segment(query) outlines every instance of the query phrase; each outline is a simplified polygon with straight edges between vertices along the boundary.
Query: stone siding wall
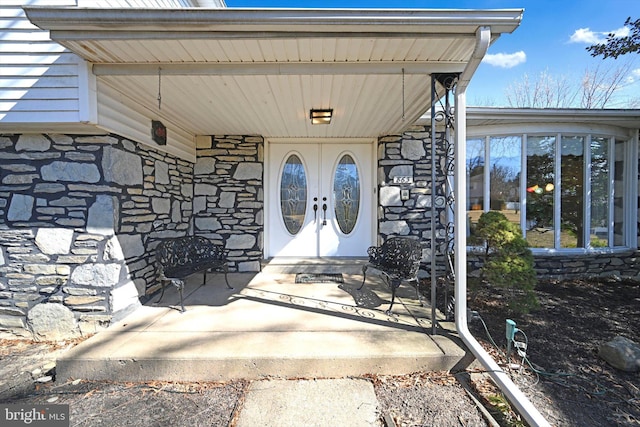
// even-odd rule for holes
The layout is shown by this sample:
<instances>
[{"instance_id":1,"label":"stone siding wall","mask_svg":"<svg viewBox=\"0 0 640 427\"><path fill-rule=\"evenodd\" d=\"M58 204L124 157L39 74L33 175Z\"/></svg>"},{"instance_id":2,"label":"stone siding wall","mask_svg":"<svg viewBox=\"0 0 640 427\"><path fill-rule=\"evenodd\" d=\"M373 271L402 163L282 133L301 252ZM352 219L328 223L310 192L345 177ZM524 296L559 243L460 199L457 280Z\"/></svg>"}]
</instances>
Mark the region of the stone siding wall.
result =
<instances>
[{"instance_id":1,"label":"stone siding wall","mask_svg":"<svg viewBox=\"0 0 640 427\"><path fill-rule=\"evenodd\" d=\"M0 135L0 331L46 339L66 338L100 330L140 305L139 298L158 290L153 254L159 239L195 234L210 238L228 249L231 271L259 271L263 256L264 204L264 139L257 136L215 136L198 141L196 165L114 135L94 136L25 134L21 135ZM379 244L390 235L412 236L423 242L425 264L431 260L431 228L436 226L438 254L444 249L447 211L444 187L444 147L438 147L438 182L431 184L430 133L427 127L415 126L403 134L380 138L378 146L378 216ZM541 277L557 277L597 275L639 276L638 252L620 254L536 256L536 269ZM436 218L431 218L431 191L436 190ZM412 177L411 184L393 184L393 177ZM480 267L479 260L470 253L469 264L472 271ZM445 269L445 262L437 262L438 268Z\"/></svg>"},{"instance_id":2,"label":"stone siding wall","mask_svg":"<svg viewBox=\"0 0 640 427\"><path fill-rule=\"evenodd\" d=\"M191 164L113 135L105 136L37 135L0 135L0 331L51 339L89 333L99 330L139 305L139 297L157 286L152 254L158 239L187 234L192 212L193 168Z\"/></svg>"},{"instance_id":3,"label":"stone siding wall","mask_svg":"<svg viewBox=\"0 0 640 427\"><path fill-rule=\"evenodd\" d=\"M438 180L435 186L431 185L431 133L429 127L415 126L401 135L384 137L379 139L378 172L379 207L378 213L379 227L379 244L389 236L414 236L423 242L424 251L422 275L429 275L431 252L430 244L432 223L436 228L436 249L438 276L445 271L445 261L441 257L445 247L446 225L448 221L445 194L445 168L446 159L444 147L437 145ZM636 251L604 254L556 254L535 256L535 268L540 278L572 278L602 276L614 276L640 279L640 252ZM473 274L483 265L481 260L472 251L468 256L468 274ZM436 188L436 218L432 222L431 213L431 188ZM413 184L393 184L394 176L413 177ZM403 201L402 190L408 191L408 199ZM441 134L437 134L437 144L442 144Z\"/></svg>"},{"instance_id":4,"label":"stone siding wall","mask_svg":"<svg viewBox=\"0 0 640 427\"><path fill-rule=\"evenodd\" d=\"M534 255L534 267L539 278L550 279L577 278L604 277L622 277L640 280L640 252L636 251L601 254L578 254L574 255L566 254L542 255ZM482 268L482 260L476 255L471 252L468 256L468 269L470 275Z\"/></svg>"},{"instance_id":5,"label":"stone siding wall","mask_svg":"<svg viewBox=\"0 0 640 427\"><path fill-rule=\"evenodd\" d=\"M194 174L194 218L195 234L202 235L224 245L228 252L231 270L242 271L259 271L263 253L264 205L264 184L263 180L264 160L264 139L258 136L214 136L198 143L197 158Z\"/></svg>"},{"instance_id":6,"label":"stone siding wall","mask_svg":"<svg viewBox=\"0 0 640 427\"><path fill-rule=\"evenodd\" d=\"M432 225L436 227L438 249L445 243L445 229L446 219L444 190L445 178L442 170L438 171L438 181L432 186L431 167L431 133L428 127L414 126L401 135L383 137L379 140L378 167L379 208L378 212L379 226L379 244L389 236L414 236L424 244L424 262L429 262L431 258L431 250L430 246ZM393 184L394 177L413 177L413 184ZM436 218L431 218L432 188L436 188ZM444 147L437 147L437 165L443 167ZM403 200L402 191L408 192L408 198ZM439 263L439 268L445 269L444 263ZM441 252L437 249L436 256Z\"/></svg>"}]
</instances>

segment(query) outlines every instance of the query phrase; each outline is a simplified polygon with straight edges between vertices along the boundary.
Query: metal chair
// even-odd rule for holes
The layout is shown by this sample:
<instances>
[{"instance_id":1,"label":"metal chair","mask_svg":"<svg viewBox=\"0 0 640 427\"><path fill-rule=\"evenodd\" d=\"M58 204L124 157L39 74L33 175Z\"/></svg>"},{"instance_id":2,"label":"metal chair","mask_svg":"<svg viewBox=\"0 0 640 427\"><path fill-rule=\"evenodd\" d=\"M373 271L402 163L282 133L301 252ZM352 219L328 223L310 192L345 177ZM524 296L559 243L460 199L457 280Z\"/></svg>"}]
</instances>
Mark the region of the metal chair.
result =
<instances>
[{"instance_id":1,"label":"metal chair","mask_svg":"<svg viewBox=\"0 0 640 427\"><path fill-rule=\"evenodd\" d=\"M418 274L419 269L422 258L422 247L419 241L408 237L391 237L384 242L382 246L372 246L368 248L369 262L363 266L363 280L361 285L357 290L361 290L365 283L368 268L373 268L379 271L383 279L392 292L392 296L391 303L386 313L391 315L391 310L395 300L396 291L402 282L415 282L417 299L420 300Z\"/></svg>"}]
</instances>

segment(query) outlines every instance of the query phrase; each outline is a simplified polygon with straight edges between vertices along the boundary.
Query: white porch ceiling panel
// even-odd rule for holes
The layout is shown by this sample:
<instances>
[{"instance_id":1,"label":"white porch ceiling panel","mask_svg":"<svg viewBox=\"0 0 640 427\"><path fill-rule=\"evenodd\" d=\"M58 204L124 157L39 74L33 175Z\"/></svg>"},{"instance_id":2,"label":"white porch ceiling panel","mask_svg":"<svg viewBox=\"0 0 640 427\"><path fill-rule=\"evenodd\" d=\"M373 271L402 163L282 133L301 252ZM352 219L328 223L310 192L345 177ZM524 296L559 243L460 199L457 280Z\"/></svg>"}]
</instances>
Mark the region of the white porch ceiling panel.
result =
<instances>
[{"instance_id":1,"label":"white porch ceiling panel","mask_svg":"<svg viewBox=\"0 0 640 427\"><path fill-rule=\"evenodd\" d=\"M140 40L136 39L120 40L70 40L64 42L66 46L89 61L96 63L126 63L130 64L149 63L303 63L330 63L397 62L401 61L416 62L441 62L453 64L465 64L474 48L475 36L471 34L464 36L427 37L418 39L406 37L387 39L364 37L318 38L239 40L227 39L217 40L208 38L173 40Z\"/></svg>"},{"instance_id":2,"label":"white porch ceiling panel","mask_svg":"<svg viewBox=\"0 0 640 427\"><path fill-rule=\"evenodd\" d=\"M161 78L161 109L157 110L158 79L147 76L100 76L101 80L151 109L197 134L254 134L272 137L349 137L376 136L400 131L423 113L430 100L429 79L424 76L405 76L403 121L403 93L402 74L392 75L262 75L234 76L230 75L214 76L191 75L187 76L166 76ZM333 108L333 120L329 126L311 126L308 113L311 108Z\"/></svg>"},{"instance_id":3,"label":"white porch ceiling panel","mask_svg":"<svg viewBox=\"0 0 640 427\"><path fill-rule=\"evenodd\" d=\"M402 132L430 107L430 74L435 73L459 73L464 71L476 48L476 34L480 28L490 27L493 41L503 32L512 32L520 23L522 10L475 11L445 10L253 9L94 9L25 7L29 20L49 32L53 39L93 64L93 72L101 82L123 93L135 104L143 105L158 117L167 119L194 135L223 134L255 134L267 137L374 137ZM308 115L311 108L335 110L330 126L311 126ZM159 110L157 100L159 91L163 100Z\"/></svg>"}]
</instances>

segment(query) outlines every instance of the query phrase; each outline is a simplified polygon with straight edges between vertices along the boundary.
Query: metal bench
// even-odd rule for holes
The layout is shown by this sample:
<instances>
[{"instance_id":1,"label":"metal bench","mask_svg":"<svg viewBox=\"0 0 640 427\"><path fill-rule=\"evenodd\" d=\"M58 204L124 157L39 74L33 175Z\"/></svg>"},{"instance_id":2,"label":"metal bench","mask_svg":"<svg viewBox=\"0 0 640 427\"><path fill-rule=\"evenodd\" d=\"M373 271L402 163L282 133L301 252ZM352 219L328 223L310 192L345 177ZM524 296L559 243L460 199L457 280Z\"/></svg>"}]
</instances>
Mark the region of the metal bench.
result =
<instances>
[{"instance_id":1,"label":"metal bench","mask_svg":"<svg viewBox=\"0 0 640 427\"><path fill-rule=\"evenodd\" d=\"M183 297L184 282L187 277L196 273L204 272L203 286L206 282L207 274L209 270L224 272L226 285L229 289L233 289L229 284L227 276L228 268L226 254L223 248L210 240L201 236L186 236L164 240L159 244L156 250L156 260L158 271L158 277L162 285L162 291L157 303L162 300L167 282L169 282L178 288L182 312L185 312Z\"/></svg>"},{"instance_id":2,"label":"metal bench","mask_svg":"<svg viewBox=\"0 0 640 427\"><path fill-rule=\"evenodd\" d=\"M391 310L395 300L396 291L402 282L415 282L417 299L420 300L418 274L419 269L422 257L422 246L418 240L405 237L393 237L386 240L381 247L374 246L368 247L369 263L363 266L363 280L361 285L357 290L361 290L365 283L367 271L370 267L379 271L387 286L391 289L392 295L391 303L385 314L391 314Z\"/></svg>"}]
</instances>

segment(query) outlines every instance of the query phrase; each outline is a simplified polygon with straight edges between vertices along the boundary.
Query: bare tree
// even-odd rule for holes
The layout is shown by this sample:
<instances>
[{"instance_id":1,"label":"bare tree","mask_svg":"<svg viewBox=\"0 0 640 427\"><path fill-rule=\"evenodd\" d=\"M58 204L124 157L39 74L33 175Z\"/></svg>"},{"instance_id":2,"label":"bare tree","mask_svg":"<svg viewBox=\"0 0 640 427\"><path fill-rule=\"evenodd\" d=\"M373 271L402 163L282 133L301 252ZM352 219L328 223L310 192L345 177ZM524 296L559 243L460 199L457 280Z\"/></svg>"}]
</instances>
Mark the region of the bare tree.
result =
<instances>
[{"instance_id":1,"label":"bare tree","mask_svg":"<svg viewBox=\"0 0 640 427\"><path fill-rule=\"evenodd\" d=\"M521 80L510 84L505 91L506 99L509 107L522 108L604 108L611 107L615 100L615 96L625 85L632 69L632 60L621 64L614 68L606 68L600 63L593 69L586 68L581 79L573 79L567 76L553 76L546 70L540 73L536 79L532 80L528 74L524 74Z\"/></svg>"},{"instance_id":2,"label":"bare tree","mask_svg":"<svg viewBox=\"0 0 640 427\"><path fill-rule=\"evenodd\" d=\"M529 74L525 73L520 81L514 82L507 87L505 93L507 101L510 107L523 108L565 108L573 104L576 94L571 82L566 76L553 77L546 69L538 75L536 79L531 79Z\"/></svg>"},{"instance_id":3,"label":"bare tree","mask_svg":"<svg viewBox=\"0 0 640 427\"><path fill-rule=\"evenodd\" d=\"M610 104L615 93L624 87L625 81L631 70L631 61L615 68L603 69L600 62L593 70L587 69L584 73L581 86L581 97L580 108L605 108Z\"/></svg>"}]
</instances>

